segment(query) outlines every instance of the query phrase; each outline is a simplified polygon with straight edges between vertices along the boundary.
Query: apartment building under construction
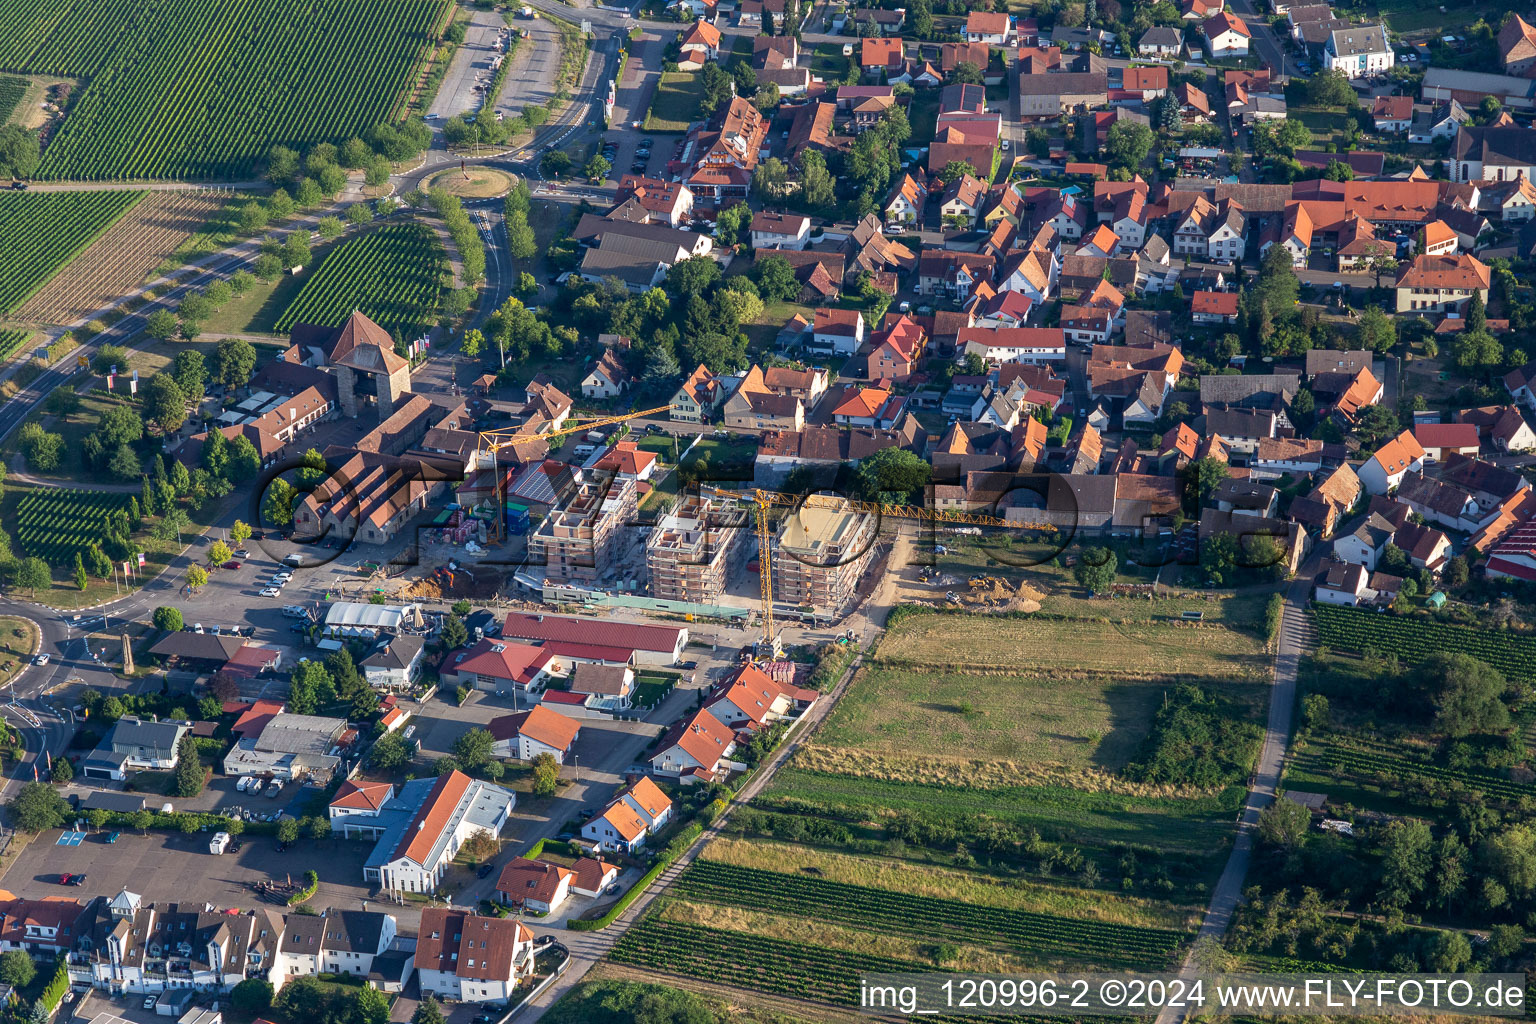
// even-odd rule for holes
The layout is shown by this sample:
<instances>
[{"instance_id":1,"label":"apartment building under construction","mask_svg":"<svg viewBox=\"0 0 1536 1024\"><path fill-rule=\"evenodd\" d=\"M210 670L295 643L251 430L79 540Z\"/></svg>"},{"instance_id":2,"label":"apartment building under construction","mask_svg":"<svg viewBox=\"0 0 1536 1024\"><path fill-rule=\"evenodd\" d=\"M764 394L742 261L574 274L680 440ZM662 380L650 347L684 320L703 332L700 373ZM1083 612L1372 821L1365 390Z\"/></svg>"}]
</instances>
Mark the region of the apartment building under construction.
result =
<instances>
[{"instance_id":1,"label":"apartment building under construction","mask_svg":"<svg viewBox=\"0 0 1536 1024\"><path fill-rule=\"evenodd\" d=\"M772 559L773 580L776 601L835 616L854 599L857 583L872 559L877 525L876 516L851 510L804 505L786 517L776 537Z\"/></svg>"},{"instance_id":2,"label":"apartment building under construction","mask_svg":"<svg viewBox=\"0 0 1536 1024\"><path fill-rule=\"evenodd\" d=\"M605 474L580 484L561 507L550 511L528 539L528 557L531 564L544 564L544 575L549 582L596 585L604 580L629 551L637 509L637 493L634 479L622 476Z\"/></svg>"},{"instance_id":3,"label":"apartment building under construction","mask_svg":"<svg viewBox=\"0 0 1536 1024\"><path fill-rule=\"evenodd\" d=\"M710 604L718 602L752 538L752 523L749 512L733 500L694 495L684 497L676 509L662 517L650 535L647 547L647 560L653 597L669 600Z\"/></svg>"}]
</instances>

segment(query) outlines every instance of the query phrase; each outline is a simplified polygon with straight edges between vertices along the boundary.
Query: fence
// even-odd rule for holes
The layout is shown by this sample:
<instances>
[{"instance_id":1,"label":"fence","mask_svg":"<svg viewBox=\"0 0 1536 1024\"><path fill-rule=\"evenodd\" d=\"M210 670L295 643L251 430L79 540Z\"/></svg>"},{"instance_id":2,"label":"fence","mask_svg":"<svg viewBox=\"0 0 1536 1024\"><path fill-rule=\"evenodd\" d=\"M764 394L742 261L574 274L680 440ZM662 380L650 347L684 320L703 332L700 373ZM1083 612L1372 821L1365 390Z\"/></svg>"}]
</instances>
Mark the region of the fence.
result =
<instances>
[{"instance_id":1,"label":"fence","mask_svg":"<svg viewBox=\"0 0 1536 1024\"><path fill-rule=\"evenodd\" d=\"M564 956L561 961L551 973L541 982L520 1002L495 1024L507 1024L531 1003L535 999L546 991L567 970L571 959L568 949L556 942L555 946L564 951Z\"/></svg>"}]
</instances>

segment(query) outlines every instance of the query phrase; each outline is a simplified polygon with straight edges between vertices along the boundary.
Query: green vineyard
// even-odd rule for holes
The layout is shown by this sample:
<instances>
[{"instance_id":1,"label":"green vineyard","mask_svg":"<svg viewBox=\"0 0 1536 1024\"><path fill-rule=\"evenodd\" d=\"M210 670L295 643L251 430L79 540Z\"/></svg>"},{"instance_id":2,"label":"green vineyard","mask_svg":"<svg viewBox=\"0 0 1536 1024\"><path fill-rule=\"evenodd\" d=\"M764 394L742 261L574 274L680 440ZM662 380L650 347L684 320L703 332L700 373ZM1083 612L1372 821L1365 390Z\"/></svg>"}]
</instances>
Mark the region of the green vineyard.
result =
<instances>
[{"instance_id":1,"label":"green vineyard","mask_svg":"<svg viewBox=\"0 0 1536 1024\"><path fill-rule=\"evenodd\" d=\"M701 860L694 863L678 880L674 891L682 898L755 909L783 915L815 917L854 927L938 937L981 945L1003 944L1039 962L1065 962L1131 970L1166 970L1186 936L1174 931L1081 920L1018 910L1009 910L772 872Z\"/></svg>"},{"instance_id":2,"label":"green vineyard","mask_svg":"<svg viewBox=\"0 0 1536 1024\"><path fill-rule=\"evenodd\" d=\"M84 78L64 123L46 149L38 179L251 178L263 154L273 143L299 148L362 134L397 115L413 71L425 57L445 4L440 0L127 0L0 0L0 70Z\"/></svg>"},{"instance_id":3,"label":"green vineyard","mask_svg":"<svg viewBox=\"0 0 1536 1024\"><path fill-rule=\"evenodd\" d=\"M23 346L35 332L31 330L0 330L0 361L7 359Z\"/></svg>"},{"instance_id":4,"label":"green vineyard","mask_svg":"<svg viewBox=\"0 0 1536 1024\"><path fill-rule=\"evenodd\" d=\"M934 973L943 969L929 964L686 924L660 921L651 916L628 928L608 956L615 962L760 992L845 1006L858 1006L860 975L879 973ZM1065 1024L1066 1018L1000 1014L989 1014L984 1017L925 1016L921 1019L943 1022L980 1020L1002 1024Z\"/></svg>"},{"instance_id":5,"label":"green vineyard","mask_svg":"<svg viewBox=\"0 0 1536 1024\"><path fill-rule=\"evenodd\" d=\"M1536 785L1520 783L1491 772L1453 768L1413 756L1398 745L1353 736L1341 737L1329 736L1310 740L1293 758L1294 768L1311 778L1342 779L1394 789L1419 788L1446 792L1477 791L1494 800L1511 803L1536 796Z\"/></svg>"},{"instance_id":6,"label":"green vineyard","mask_svg":"<svg viewBox=\"0 0 1536 1024\"><path fill-rule=\"evenodd\" d=\"M275 330L286 334L297 322L339 327L353 310L360 310L388 331L410 338L433 320L442 288L442 278L447 266L446 255L434 232L419 223L391 224L337 246L326 257L276 323Z\"/></svg>"},{"instance_id":7,"label":"green vineyard","mask_svg":"<svg viewBox=\"0 0 1536 1024\"><path fill-rule=\"evenodd\" d=\"M68 489L32 490L21 496L16 509L16 544L26 555L39 557L56 566L71 565L76 552L83 552L107 533L107 522L112 513L128 506L128 495Z\"/></svg>"},{"instance_id":8,"label":"green vineyard","mask_svg":"<svg viewBox=\"0 0 1536 1024\"><path fill-rule=\"evenodd\" d=\"M1440 652L1464 653L1500 670L1510 679L1536 681L1536 636L1504 633L1440 622L1418 617L1402 617L1331 605L1321 604L1313 607L1319 632L1319 642L1331 648L1359 652L1369 649L1382 654L1392 654L1407 662L1417 662Z\"/></svg>"},{"instance_id":9,"label":"green vineyard","mask_svg":"<svg viewBox=\"0 0 1536 1024\"><path fill-rule=\"evenodd\" d=\"M4 123L13 113L23 98L29 85L28 80L9 76L0 76L0 124Z\"/></svg>"},{"instance_id":10,"label":"green vineyard","mask_svg":"<svg viewBox=\"0 0 1536 1024\"><path fill-rule=\"evenodd\" d=\"M87 192L26 193L0 192L0 251L6 254L0 265L0 315L12 313L68 263L132 208L146 193L139 191L95 191Z\"/></svg>"}]
</instances>

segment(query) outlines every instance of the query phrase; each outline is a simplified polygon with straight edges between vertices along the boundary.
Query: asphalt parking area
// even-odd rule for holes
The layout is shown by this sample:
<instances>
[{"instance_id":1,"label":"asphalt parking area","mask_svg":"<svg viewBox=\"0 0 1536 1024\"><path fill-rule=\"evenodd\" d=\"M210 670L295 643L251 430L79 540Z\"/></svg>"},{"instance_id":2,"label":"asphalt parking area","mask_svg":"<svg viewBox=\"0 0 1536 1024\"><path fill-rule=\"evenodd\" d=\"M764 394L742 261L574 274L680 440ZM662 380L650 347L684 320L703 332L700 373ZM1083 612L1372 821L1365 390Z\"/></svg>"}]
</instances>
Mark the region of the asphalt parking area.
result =
<instances>
[{"instance_id":1,"label":"asphalt parking area","mask_svg":"<svg viewBox=\"0 0 1536 1024\"><path fill-rule=\"evenodd\" d=\"M17 858L0 885L19 896L32 898L113 896L124 887L141 895L146 901L211 903L219 907L252 907L259 903L251 887L256 881L298 879L311 867L320 875L321 887L313 903L318 910L330 906L357 910L373 888L362 880L362 867L373 844L339 839L301 840L279 853L274 838L267 836L241 837L241 850L216 856L208 852L209 833L122 832L117 843L106 843L110 830L88 834L78 846L58 846L59 831L52 830L37 837ZM80 887L58 885L59 876L85 874L88 881Z\"/></svg>"}]
</instances>

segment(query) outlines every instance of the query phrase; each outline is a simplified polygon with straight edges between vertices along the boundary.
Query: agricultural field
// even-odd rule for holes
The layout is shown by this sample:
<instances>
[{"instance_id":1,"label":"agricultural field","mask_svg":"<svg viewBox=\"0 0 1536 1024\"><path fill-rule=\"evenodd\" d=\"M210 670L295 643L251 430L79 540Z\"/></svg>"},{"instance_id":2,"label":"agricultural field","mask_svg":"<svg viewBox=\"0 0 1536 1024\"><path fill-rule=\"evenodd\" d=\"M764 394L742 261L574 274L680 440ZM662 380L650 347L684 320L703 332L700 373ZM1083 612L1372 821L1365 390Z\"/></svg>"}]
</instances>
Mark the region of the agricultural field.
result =
<instances>
[{"instance_id":1,"label":"agricultural field","mask_svg":"<svg viewBox=\"0 0 1536 1024\"><path fill-rule=\"evenodd\" d=\"M7 254L0 271L0 317L15 312L49 280L131 210L146 194L141 191L104 191L40 193L0 192L0 251Z\"/></svg>"},{"instance_id":2,"label":"agricultural field","mask_svg":"<svg viewBox=\"0 0 1536 1024\"><path fill-rule=\"evenodd\" d=\"M14 513L16 526L14 537L17 548L26 555L40 557L54 566L72 565L75 553L87 550L107 533L106 524L112 513L127 507L129 496L124 494L63 488L29 489L17 502Z\"/></svg>"},{"instance_id":3,"label":"agricultural field","mask_svg":"<svg viewBox=\"0 0 1536 1024\"><path fill-rule=\"evenodd\" d=\"M1166 970L1180 958L1226 856L1258 738L1268 660L1259 627L1265 596L1086 601L1059 571L1028 573L1040 612L1002 615L910 612L894 621L832 712L747 808L741 809L610 956L614 963L842 1009L852 1004L857 971ZM1138 774L1138 764L1184 757L1183 734L1167 732L1170 706L1233 720L1232 762L1206 786ZM1210 621L1195 627L1178 621L1184 603L1200 605ZM1191 682L1213 703L1187 703Z\"/></svg>"},{"instance_id":4,"label":"agricultural field","mask_svg":"<svg viewBox=\"0 0 1536 1024\"><path fill-rule=\"evenodd\" d=\"M435 233L424 225L409 222L388 225L333 248L274 325L277 332L286 334L296 322L339 326L354 309L361 310L387 330L411 336L433 320L447 271L446 255Z\"/></svg>"},{"instance_id":5,"label":"agricultural field","mask_svg":"<svg viewBox=\"0 0 1536 1024\"><path fill-rule=\"evenodd\" d=\"M36 333L30 329L0 329L0 361L4 361L17 352Z\"/></svg>"},{"instance_id":6,"label":"agricultural field","mask_svg":"<svg viewBox=\"0 0 1536 1024\"><path fill-rule=\"evenodd\" d=\"M1045 603L1042 614L1008 620L1006 628L999 628L997 619L982 615L941 615L917 617L882 639L878 657L888 663L941 668L994 671L1000 666L1028 665L1033 672L1110 672L1122 678L1184 674L1255 679L1264 677L1270 668L1263 641L1253 632L1230 628L1217 622L1193 624L1139 617L1051 617L1051 606Z\"/></svg>"},{"instance_id":7,"label":"agricultural field","mask_svg":"<svg viewBox=\"0 0 1536 1024\"><path fill-rule=\"evenodd\" d=\"M40 180L185 178L238 180L252 177L268 147L278 143L297 148L362 134L399 114L413 71L426 56L448 6L441 0L234 0L172 0L152 5L135 0L0 0L0 71L80 77L88 83L74 98L67 118L47 148L37 174Z\"/></svg>"},{"instance_id":8,"label":"agricultural field","mask_svg":"<svg viewBox=\"0 0 1536 1024\"><path fill-rule=\"evenodd\" d=\"M1461 768L1436 761L1434 748L1396 738L1391 741L1341 730L1329 730L1298 743L1290 755L1286 775L1286 785L1303 790L1326 791L1335 804L1346 804L1398 814L1408 807L1421 808L1450 799L1456 793L1480 792L1491 803L1514 806L1536 799L1536 784L1472 766Z\"/></svg>"},{"instance_id":9,"label":"agricultural field","mask_svg":"<svg viewBox=\"0 0 1536 1024\"><path fill-rule=\"evenodd\" d=\"M0 75L0 124L4 124L12 115L24 97L29 87L28 80L12 76Z\"/></svg>"},{"instance_id":10,"label":"agricultural field","mask_svg":"<svg viewBox=\"0 0 1536 1024\"><path fill-rule=\"evenodd\" d=\"M1528 682L1536 681L1536 636L1497 632L1462 625L1443 623L1419 616L1382 615L1362 610L1328 605L1316 605L1313 609L1318 628L1320 645L1337 650L1391 654L1409 663L1415 663L1439 652L1465 653L1497 669L1510 679Z\"/></svg>"},{"instance_id":11,"label":"agricultural field","mask_svg":"<svg viewBox=\"0 0 1536 1024\"><path fill-rule=\"evenodd\" d=\"M137 287L224 204L227 193L212 191L162 191L150 193L24 304L15 315L22 320L65 325L89 316Z\"/></svg>"}]
</instances>

